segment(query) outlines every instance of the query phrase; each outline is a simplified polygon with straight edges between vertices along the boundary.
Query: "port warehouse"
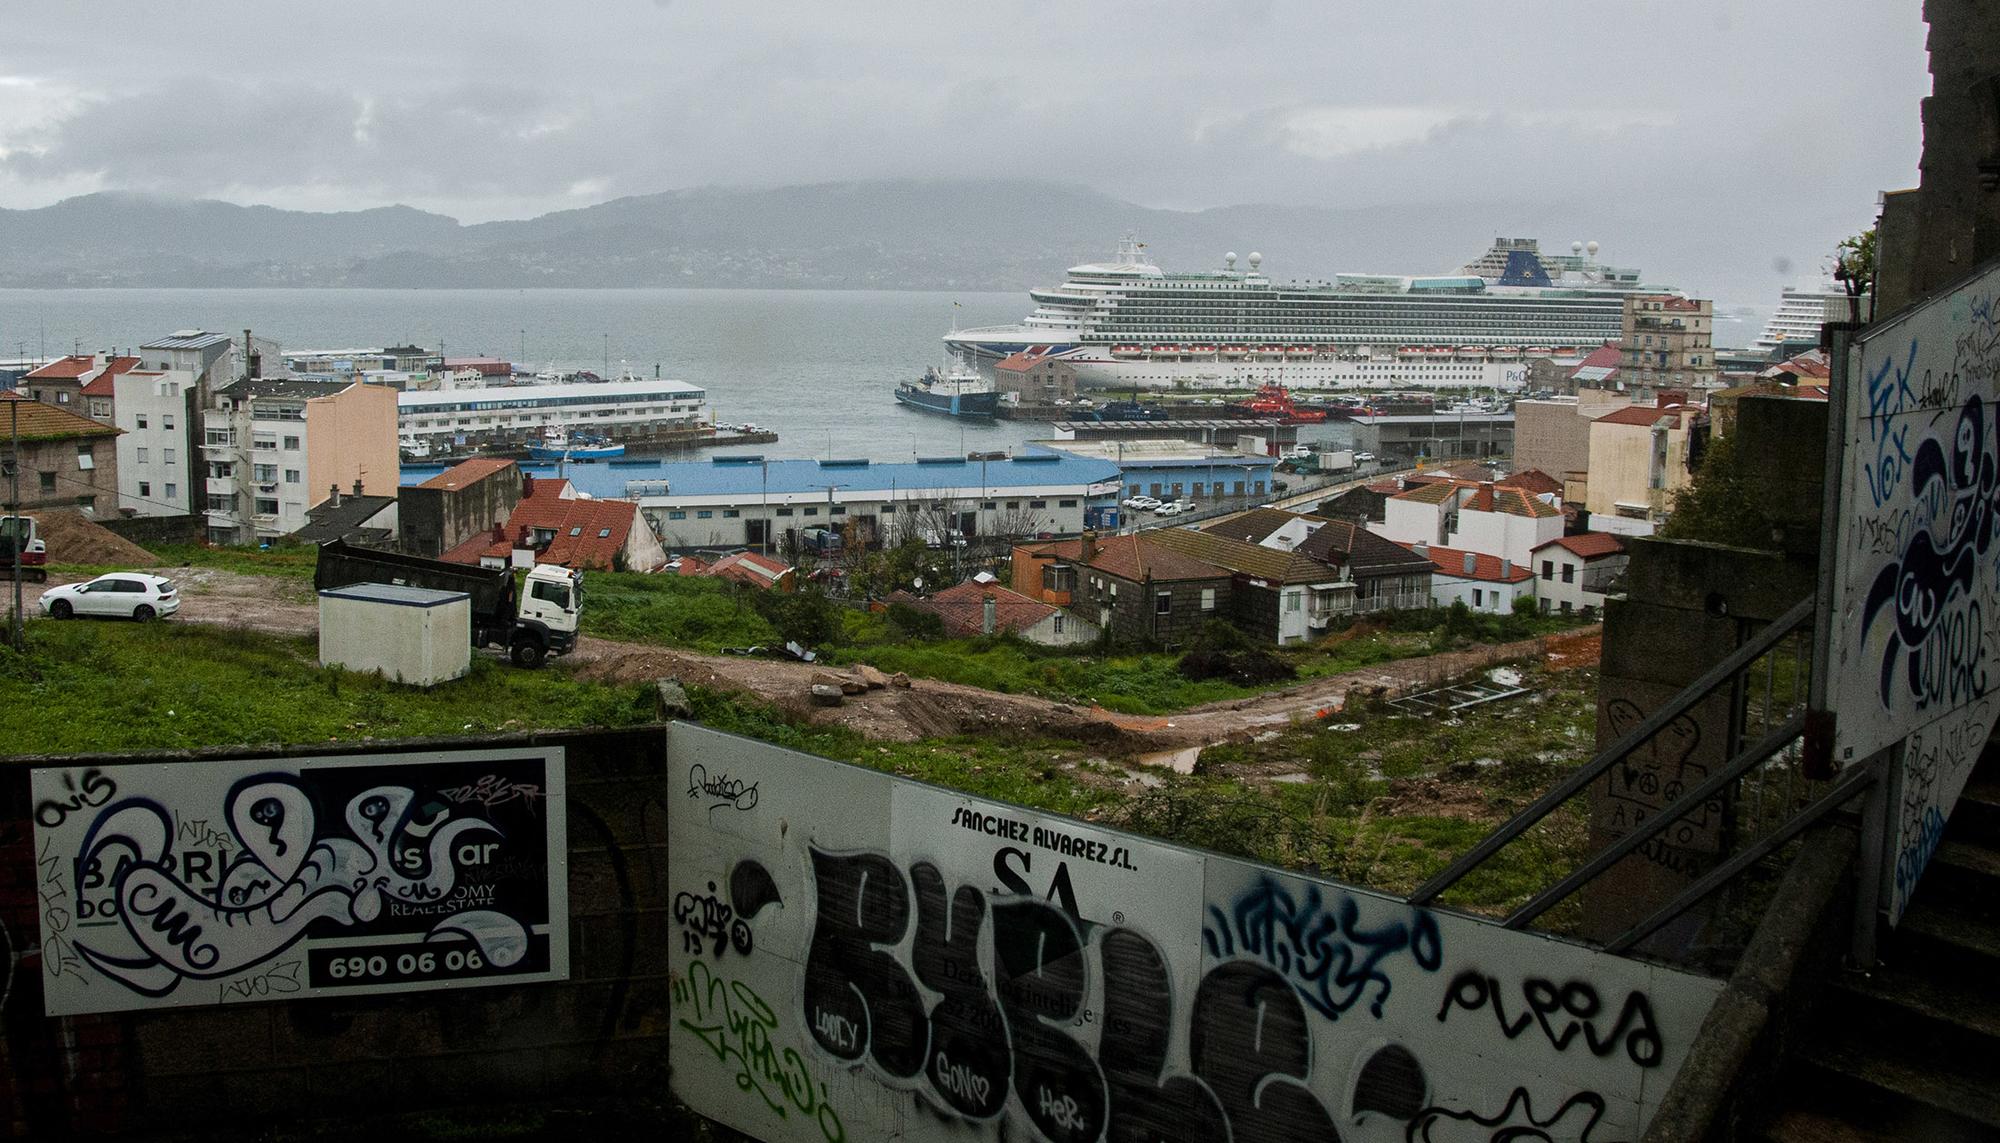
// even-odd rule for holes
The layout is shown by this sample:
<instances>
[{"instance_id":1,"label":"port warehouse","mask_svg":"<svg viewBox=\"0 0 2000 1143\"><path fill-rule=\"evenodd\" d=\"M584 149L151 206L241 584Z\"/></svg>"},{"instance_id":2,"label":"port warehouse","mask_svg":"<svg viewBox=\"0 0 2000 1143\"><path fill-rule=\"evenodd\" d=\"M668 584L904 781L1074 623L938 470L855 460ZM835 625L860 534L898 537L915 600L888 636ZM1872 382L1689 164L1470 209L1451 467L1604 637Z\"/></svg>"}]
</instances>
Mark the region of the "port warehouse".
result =
<instances>
[{"instance_id":1,"label":"port warehouse","mask_svg":"<svg viewBox=\"0 0 2000 1143\"><path fill-rule=\"evenodd\" d=\"M1219 485L1270 488L1270 458L1230 456L1135 460L1124 469L1112 461L1039 448L1013 456L925 458L898 463L858 460L768 459L757 456L724 456L702 461L624 461L565 465L523 464L524 473L565 478L583 495L636 500L668 550L753 546L782 542L788 532L845 531L851 523L856 543L892 540L907 532L935 541L942 535L1069 534L1121 523L1119 504L1129 483L1185 486L1187 496L1203 496ZM419 484L442 471L441 465L405 466L401 483Z\"/></svg>"},{"instance_id":2,"label":"port warehouse","mask_svg":"<svg viewBox=\"0 0 2000 1143\"><path fill-rule=\"evenodd\" d=\"M704 388L673 380L637 380L576 384L529 385L402 392L398 394L398 427L402 445L407 448L421 441L432 444L535 435L548 428L582 430L613 438L650 434L661 421L698 421L703 415L706 397Z\"/></svg>"}]
</instances>

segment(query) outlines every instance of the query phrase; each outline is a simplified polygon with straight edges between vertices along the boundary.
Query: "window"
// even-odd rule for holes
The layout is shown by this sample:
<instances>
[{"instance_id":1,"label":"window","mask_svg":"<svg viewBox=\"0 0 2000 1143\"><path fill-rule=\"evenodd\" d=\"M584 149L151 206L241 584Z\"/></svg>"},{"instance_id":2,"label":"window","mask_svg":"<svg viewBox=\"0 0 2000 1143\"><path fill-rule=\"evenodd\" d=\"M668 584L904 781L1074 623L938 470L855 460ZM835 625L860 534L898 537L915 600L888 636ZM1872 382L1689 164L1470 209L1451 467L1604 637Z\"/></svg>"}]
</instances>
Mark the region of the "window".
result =
<instances>
[{"instance_id":1,"label":"window","mask_svg":"<svg viewBox=\"0 0 2000 1143\"><path fill-rule=\"evenodd\" d=\"M77 449L77 462L79 470L87 471L94 469L94 461L93 446L89 444L78 444Z\"/></svg>"},{"instance_id":2,"label":"window","mask_svg":"<svg viewBox=\"0 0 2000 1143\"><path fill-rule=\"evenodd\" d=\"M807 507L803 509L803 514L808 517L816 517L819 513L818 507Z\"/></svg>"},{"instance_id":3,"label":"window","mask_svg":"<svg viewBox=\"0 0 2000 1143\"><path fill-rule=\"evenodd\" d=\"M293 435L285 435L282 439L283 443L282 447L287 450L296 450L300 448L300 437Z\"/></svg>"},{"instance_id":4,"label":"window","mask_svg":"<svg viewBox=\"0 0 2000 1143\"><path fill-rule=\"evenodd\" d=\"M177 498L178 494L177 484L173 483L167 483L163 485L165 497L171 500Z\"/></svg>"},{"instance_id":5,"label":"window","mask_svg":"<svg viewBox=\"0 0 2000 1143\"><path fill-rule=\"evenodd\" d=\"M66 391L59 391L56 395L58 404L66 404L70 403L71 394Z\"/></svg>"},{"instance_id":6,"label":"window","mask_svg":"<svg viewBox=\"0 0 2000 1143\"><path fill-rule=\"evenodd\" d=\"M789 517L794 515L794 509L787 507L781 507L776 510L775 515L781 517Z\"/></svg>"},{"instance_id":7,"label":"window","mask_svg":"<svg viewBox=\"0 0 2000 1143\"><path fill-rule=\"evenodd\" d=\"M1542 561L1541 578L1546 581L1553 579L1553 563L1550 559Z\"/></svg>"},{"instance_id":8,"label":"window","mask_svg":"<svg viewBox=\"0 0 2000 1143\"><path fill-rule=\"evenodd\" d=\"M173 465L176 461L175 450L171 448L162 448L163 463L167 465Z\"/></svg>"},{"instance_id":9,"label":"window","mask_svg":"<svg viewBox=\"0 0 2000 1143\"><path fill-rule=\"evenodd\" d=\"M898 510L894 504L884 504L880 510L883 515L892 515Z\"/></svg>"},{"instance_id":10,"label":"window","mask_svg":"<svg viewBox=\"0 0 2000 1143\"><path fill-rule=\"evenodd\" d=\"M210 428L205 431L204 442L207 446L214 447L232 446L235 442L234 429L220 429Z\"/></svg>"},{"instance_id":11,"label":"window","mask_svg":"<svg viewBox=\"0 0 2000 1143\"><path fill-rule=\"evenodd\" d=\"M285 483L298 484L302 482L302 477L301 470L293 469L288 469L284 470Z\"/></svg>"},{"instance_id":12,"label":"window","mask_svg":"<svg viewBox=\"0 0 2000 1143\"><path fill-rule=\"evenodd\" d=\"M996 502L990 501L983 502L981 506L983 510L996 510Z\"/></svg>"},{"instance_id":13,"label":"window","mask_svg":"<svg viewBox=\"0 0 2000 1143\"><path fill-rule=\"evenodd\" d=\"M836 516L840 516L848 514L848 508L843 505L836 505L830 508L830 515Z\"/></svg>"},{"instance_id":14,"label":"window","mask_svg":"<svg viewBox=\"0 0 2000 1143\"><path fill-rule=\"evenodd\" d=\"M278 440L277 434L268 432L253 432L252 448L259 450L272 450L277 448Z\"/></svg>"},{"instance_id":15,"label":"window","mask_svg":"<svg viewBox=\"0 0 2000 1143\"><path fill-rule=\"evenodd\" d=\"M144 464L149 462L150 449L146 447L137 447L135 460L136 458L137 463Z\"/></svg>"},{"instance_id":16,"label":"window","mask_svg":"<svg viewBox=\"0 0 2000 1143\"><path fill-rule=\"evenodd\" d=\"M1303 600L1300 592L1292 591L1285 593L1285 611L1290 612L1296 612L1301 610Z\"/></svg>"},{"instance_id":17,"label":"window","mask_svg":"<svg viewBox=\"0 0 2000 1143\"><path fill-rule=\"evenodd\" d=\"M163 430L171 431L174 427L174 419L172 414L163 414L161 420ZM143 422L140 427L144 427Z\"/></svg>"},{"instance_id":18,"label":"window","mask_svg":"<svg viewBox=\"0 0 2000 1143\"><path fill-rule=\"evenodd\" d=\"M713 518L714 514L713 510L698 510L696 514L698 519L709 519Z\"/></svg>"},{"instance_id":19,"label":"window","mask_svg":"<svg viewBox=\"0 0 2000 1143\"><path fill-rule=\"evenodd\" d=\"M1053 633L1059 636L1064 634L1066 617L1063 612L1058 611L1053 616Z\"/></svg>"},{"instance_id":20,"label":"window","mask_svg":"<svg viewBox=\"0 0 2000 1143\"><path fill-rule=\"evenodd\" d=\"M225 462L210 462L208 466L208 476L213 479L227 479L233 477L233 463Z\"/></svg>"},{"instance_id":21,"label":"window","mask_svg":"<svg viewBox=\"0 0 2000 1143\"><path fill-rule=\"evenodd\" d=\"M1561 603L1561 610L1562 614L1567 615L1571 614L1573 609L1573 605L1571 601L1566 600Z\"/></svg>"},{"instance_id":22,"label":"window","mask_svg":"<svg viewBox=\"0 0 2000 1143\"><path fill-rule=\"evenodd\" d=\"M610 528L601 528L598 533L598 538L603 539L609 538L611 534Z\"/></svg>"},{"instance_id":23,"label":"window","mask_svg":"<svg viewBox=\"0 0 2000 1143\"><path fill-rule=\"evenodd\" d=\"M686 519L686 510L669 510L667 516L669 520L677 521ZM783 509L779 509L779 515L789 514L789 510Z\"/></svg>"},{"instance_id":24,"label":"window","mask_svg":"<svg viewBox=\"0 0 2000 1143\"><path fill-rule=\"evenodd\" d=\"M1077 507L1078 503L1077 499L1063 499L1058 502L1059 508L1073 508ZM1137 486L1133 486L1135 490L1135 496Z\"/></svg>"},{"instance_id":25,"label":"window","mask_svg":"<svg viewBox=\"0 0 2000 1143\"><path fill-rule=\"evenodd\" d=\"M207 510L215 512L233 512L235 508L234 497L227 494L208 494L207 499Z\"/></svg>"},{"instance_id":26,"label":"window","mask_svg":"<svg viewBox=\"0 0 2000 1143\"><path fill-rule=\"evenodd\" d=\"M1562 574L1561 578L1563 583L1573 583L1575 578L1575 567L1572 565L1565 565L1562 569Z\"/></svg>"},{"instance_id":27,"label":"window","mask_svg":"<svg viewBox=\"0 0 2000 1143\"><path fill-rule=\"evenodd\" d=\"M532 587L531 596L536 600L550 603L560 608L567 610L569 606L570 594L567 585L538 581Z\"/></svg>"},{"instance_id":28,"label":"window","mask_svg":"<svg viewBox=\"0 0 2000 1143\"><path fill-rule=\"evenodd\" d=\"M1137 484L1131 484L1128 489L1128 497L1136 497L1141 495L1141 486Z\"/></svg>"},{"instance_id":29,"label":"window","mask_svg":"<svg viewBox=\"0 0 2000 1143\"><path fill-rule=\"evenodd\" d=\"M1200 593L1200 609L1204 611L1214 611L1216 592L1214 588L1203 588Z\"/></svg>"},{"instance_id":30,"label":"window","mask_svg":"<svg viewBox=\"0 0 2000 1143\"><path fill-rule=\"evenodd\" d=\"M1006 503L1006 508L1011 511L1020 509L1020 501L1010 501Z\"/></svg>"},{"instance_id":31,"label":"window","mask_svg":"<svg viewBox=\"0 0 2000 1143\"><path fill-rule=\"evenodd\" d=\"M141 497L149 497L151 494L151 487L150 482L142 481L138 485L138 495Z\"/></svg>"},{"instance_id":32,"label":"window","mask_svg":"<svg viewBox=\"0 0 2000 1143\"><path fill-rule=\"evenodd\" d=\"M87 514L94 513L95 495L82 495L75 498L75 502L76 506Z\"/></svg>"},{"instance_id":33,"label":"window","mask_svg":"<svg viewBox=\"0 0 2000 1143\"><path fill-rule=\"evenodd\" d=\"M1171 592L1160 592L1156 594L1155 609L1157 615L1171 615L1172 597Z\"/></svg>"},{"instance_id":34,"label":"window","mask_svg":"<svg viewBox=\"0 0 2000 1143\"><path fill-rule=\"evenodd\" d=\"M259 515L276 515L279 510L278 501L274 498L265 498L259 497L254 500L254 512Z\"/></svg>"},{"instance_id":35,"label":"window","mask_svg":"<svg viewBox=\"0 0 2000 1143\"><path fill-rule=\"evenodd\" d=\"M1155 482L1150 485L1150 495L1156 498L1160 496L1162 492L1162 484Z\"/></svg>"},{"instance_id":36,"label":"window","mask_svg":"<svg viewBox=\"0 0 2000 1143\"><path fill-rule=\"evenodd\" d=\"M724 509L722 514L724 519L732 519L740 517L740 510L736 509Z\"/></svg>"},{"instance_id":37,"label":"window","mask_svg":"<svg viewBox=\"0 0 2000 1143\"><path fill-rule=\"evenodd\" d=\"M1473 591L1473 605L1476 607L1482 606L1484 602L1484 594L1482 589L1475 588Z\"/></svg>"},{"instance_id":38,"label":"window","mask_svg":"<svg viewBox=\"0 0 2000 1143\"><path fill-rule=\"evenodd\" d=\"M254 464L253 469L253 480L262 483L276 482L278 478L277 466L270 464Z\"/></svg>"},{"instance_id":39,"label":"window","mask_svg":"<svg viewBox=\"0 0 2000 1143\"><path fill-rule=\"evenodd\" d=\"M573 526L569 531L569 536L573 538L581 535L582 530L582 526ZM683 511L682 516L684 517L685 513Z\"/></svg>"},{"instance_id":40,"label":"window","mask_svg":"<svg viewBox=\"0 0 2000 1143\"><path fill-rule=\"evenodd\" d=\"M39 491L44 492L54 492L56 485L56 474L52 472L39 472Z\"/></svg>"},{"instance_id":41,"label":"window","mask_svg":"<svg viewBox=\"0 0 2000 1143\"><path fill-rule=\"evenodd\" d=\"M141 414L136 417L136 421L135 428L143 430L148 428L148 419L146 415Z\"/></svg>"}]
</instances>

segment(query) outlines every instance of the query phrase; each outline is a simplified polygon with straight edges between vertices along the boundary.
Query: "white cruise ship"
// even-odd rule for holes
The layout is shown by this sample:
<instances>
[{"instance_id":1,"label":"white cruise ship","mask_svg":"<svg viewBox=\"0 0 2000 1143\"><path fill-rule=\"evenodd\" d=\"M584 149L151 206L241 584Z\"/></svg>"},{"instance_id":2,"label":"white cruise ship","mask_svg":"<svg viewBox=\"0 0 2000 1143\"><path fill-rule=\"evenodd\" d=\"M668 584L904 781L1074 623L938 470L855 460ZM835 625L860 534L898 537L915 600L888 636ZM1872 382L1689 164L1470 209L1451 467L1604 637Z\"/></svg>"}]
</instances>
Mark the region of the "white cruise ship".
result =
<instances>
[{"instance_id":1,"label":"white cruise ship","mask_svg":"<svg viewBox=\"0 0 2000 1143\"><path fill-rule=\"evenodd\" d=\"M397 395L399 442L405 454L423 457L474 441L539 441L547 430L618 438L672 422L692 425L706 419L706 390L676 380L634 380L579 382L402 392Z\"/></svg>"},{"instance_id":2,"label":"white cruise ship","mask_svg":"<svg viewBox=\"0 0 2000 1143\"><path fill-rule=\"evenodd\" d=\"M953 352L986 365L1017 352L1058 355L1074 365L1079 384L1105 388L1243 388L1274 381L1294 389L1447 387L1520 388L1533 358L1574 360L1620 336L1623 298L1641 289L1638 272L1597 263L1597 244L1574 243L1568 256L1540 254L1534 239L1499 239L1491 250L1452 276L1418 277L1342 274L1330 282L1274 283L1261 270L1262 256L1252 252L1242 270L1231 252L1219 271L1169 273L1143 259L1143 246L1127 237L1112 262L1073 266L1060 286L1029 291L1037 309L1017 325L954 330L943 338Z\"/></svg>"},{"instance_id":3,"label":"white cruise ship","mask_svg":"<svg viewBox=\"0 0 2000 1143\"><path fill-rule=\"evenodd\" d=\"M1849 320L1851 298L1835 283L1827 280L1810 289L1783 288L1779 308L1774 311L1762 334L1752 346L1752 350L1767 354L1786 341L1805 341L1817 345L1825 322ZM1861 303L1864 318L1871 311L1867 296L1863 295Z\"/></svg>"}]
</instances>

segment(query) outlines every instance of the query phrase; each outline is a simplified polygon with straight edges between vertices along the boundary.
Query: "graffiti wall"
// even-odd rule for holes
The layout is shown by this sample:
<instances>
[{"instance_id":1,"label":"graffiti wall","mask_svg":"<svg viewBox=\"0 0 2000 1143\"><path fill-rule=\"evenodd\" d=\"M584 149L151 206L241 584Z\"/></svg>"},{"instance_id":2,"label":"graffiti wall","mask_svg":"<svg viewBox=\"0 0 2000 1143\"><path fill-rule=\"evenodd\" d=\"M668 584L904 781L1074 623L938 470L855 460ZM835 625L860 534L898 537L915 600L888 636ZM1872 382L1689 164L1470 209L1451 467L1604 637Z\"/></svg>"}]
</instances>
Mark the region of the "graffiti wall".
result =
<instances>
[{"instance_id":1,"label":"graffiti wall","mask_svg":"<svg viewBox=\"0 0 2000 1143\"><path fill-rule=\"evenodd\" d=\"M48 1015L566 979L568 973L563 750L549 748L36 769L31 778L45 1008Z\"/></svg>"},{"instance_id":2,"label":"graffiti wall","mask_svg":"<svg viewBox=\"0 0 2000 1143\"><path fill-rule=\"evenodd\" d=\"M1887 897L1892 919L1900 916L2000 710L1993 692L2000 679L2000 543L1995 543L2000 514L2000 342L2000 268L1871 330L1859 342L1850 375L1828 702L1836 715L1836 751L1842 761L1857 761L1899 741L1905 741Z\"/></svg>"},{"instance_id":3,"label":"graffiti wall","mask_svg":"<svg viewBox=\"0 0 2000 1143\"><path fill-rule=\"evenodd\" d=\"M669 735L673 1090L694 1109L763 1141L1046 1140L1052 1143L1260 1143L1284 1140L1559 1140L1598 1143L1639 1138L1721 984L1341 886L965 795L679 723Z\"/></svg>"}]
</instances>

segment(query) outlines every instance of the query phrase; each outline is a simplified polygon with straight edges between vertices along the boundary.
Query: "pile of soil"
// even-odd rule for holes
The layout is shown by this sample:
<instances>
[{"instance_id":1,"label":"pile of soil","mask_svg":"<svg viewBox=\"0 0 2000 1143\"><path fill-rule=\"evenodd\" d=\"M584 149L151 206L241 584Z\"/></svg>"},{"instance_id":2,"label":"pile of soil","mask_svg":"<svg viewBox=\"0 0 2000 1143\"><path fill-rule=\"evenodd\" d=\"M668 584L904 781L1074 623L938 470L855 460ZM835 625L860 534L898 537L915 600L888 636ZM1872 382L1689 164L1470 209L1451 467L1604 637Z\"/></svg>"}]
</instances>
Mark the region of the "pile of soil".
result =
<instances>
[{"instance_id":1,"label":"pile of soil","mask_svg":"<svg viewBox=\"0 0 2000 1143\"><path fill-rule=\"evenodd\" d=\"M1602 627L1594 627L1580 633L1547 637L1543 651L1550 670L1567 670L1597 667L1601 658L1602 644Z\"/></svg>"},{"instance_id":2,"label":"pile of soil","mask_svg":"<svg viewBox=\"0 0 2000 1143\"><path fill-rule=\"evenodd\" d=\"M75 510L62 509L34 511L38 530L46 544L49 562L132 567L152 566L160 562L153 553L93 522Z\"/></svg>"}]
</instances>

